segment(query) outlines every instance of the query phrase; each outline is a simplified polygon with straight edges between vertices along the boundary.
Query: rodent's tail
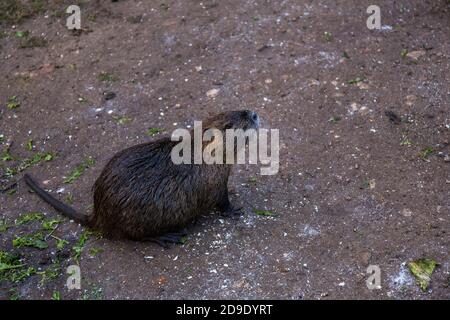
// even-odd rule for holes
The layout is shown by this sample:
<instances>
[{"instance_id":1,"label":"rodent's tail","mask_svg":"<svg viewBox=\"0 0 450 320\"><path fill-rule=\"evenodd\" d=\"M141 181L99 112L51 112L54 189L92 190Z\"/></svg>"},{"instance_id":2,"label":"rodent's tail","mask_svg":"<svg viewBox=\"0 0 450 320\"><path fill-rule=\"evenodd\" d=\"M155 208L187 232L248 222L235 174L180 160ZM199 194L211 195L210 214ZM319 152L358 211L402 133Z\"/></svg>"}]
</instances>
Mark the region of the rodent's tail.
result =
<instances>
[{"instance_id":1,"label":"rodent's tail","mask_svg":"<svg viewBox=\"0 0 450 320\"><path fill-rule=\"evenodd\" d=\"M24 179L27 185L41 198L61 213L67 217L76 221L84 225L88 225L89 220L87 215L82 214L78 212L69 206L58 200L51 195L42 188L27 174L25 174Z\"/></svg>"}]
</instances>

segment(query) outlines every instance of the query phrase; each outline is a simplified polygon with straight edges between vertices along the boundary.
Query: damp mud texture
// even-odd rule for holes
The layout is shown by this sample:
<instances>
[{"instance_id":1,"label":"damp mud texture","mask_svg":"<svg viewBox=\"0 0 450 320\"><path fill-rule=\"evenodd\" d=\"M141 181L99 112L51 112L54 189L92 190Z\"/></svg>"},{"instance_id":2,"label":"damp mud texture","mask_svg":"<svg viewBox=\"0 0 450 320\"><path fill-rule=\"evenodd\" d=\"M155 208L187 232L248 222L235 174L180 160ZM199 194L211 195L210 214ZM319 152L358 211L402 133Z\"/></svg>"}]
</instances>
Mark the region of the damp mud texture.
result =
<instances>
[{"instance_id":1,"label":"damp mud texture","mask_svg":"<svg viewBox=\"0 0 450 320\"><path fill-rule=\"evenodd\" d=\"M67 30L65 9L73 1L0 1L0 148L0 299L363 299L450 299L450 9L448 1L377 1L381 11L381 30L369 30L366 25L368 1L229 1L170 1L80 1L82 30ZM235 165L229 184L231 202L243 208L243 217L228 218L206 211L190 226L183 244L164 249L152 243L108 240L63 217L28 190L21 178L27 172L54 196L82 212L92 212L92 185L109 159L119 150L158 138L219 112L246 108L258 112L263 128L280 129L280 169L276 175L261 176L259 165ZM428 258L434 269L428 280L420 286L410 269L410 262ZM68 290L66 268L71 265L80 265L81 289ZM381 289L369 289L366 284L368 266L380 267Z\"/></svg>"}]
</instances>

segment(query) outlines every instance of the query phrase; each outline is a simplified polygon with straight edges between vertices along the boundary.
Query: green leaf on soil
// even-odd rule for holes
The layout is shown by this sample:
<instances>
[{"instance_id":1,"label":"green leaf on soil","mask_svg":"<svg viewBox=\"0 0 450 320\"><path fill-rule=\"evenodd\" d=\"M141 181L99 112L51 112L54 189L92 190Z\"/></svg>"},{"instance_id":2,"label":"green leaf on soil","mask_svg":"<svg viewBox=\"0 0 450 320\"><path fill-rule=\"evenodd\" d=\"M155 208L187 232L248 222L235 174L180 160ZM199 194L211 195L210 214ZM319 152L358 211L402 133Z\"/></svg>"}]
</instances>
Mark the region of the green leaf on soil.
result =
<instances>
[{"instance_id":1,"label":"green leaf on soil","mask_svg":"<svg viewBox=\"0 0 450 320\"><path fill-rule=\"evenodd\" d=\"M41 233L36 233L34 234L28 234L21 237L16 237L13 241L13 246L17 248L26 247L30 247L40 249L44 249L48 248L48 244L46 243L44 239L44 235Z\"/></svg>"},{"instance_id":2,"label":"green leaf on soil","mask_svg":"<svg viewBox=\"0 0 450 320\"><path fill-rule=\"evenodd\" d=\"M52 236L56 241L56 248L59 250L61 250L68 244L70 243L68 241L57 237L52 235Z\"/></svg>"},{"instance_id":3,"label":"green leaf on soil","mask_svg":"<svg viewBox=\"0 0 450 320\"><path fill-rule=\"evenodd\" d=\"M248 180L249 183L253 183L253 184L257 183L257 178L255 177L250 177Z\"/></svg>"},{"instance_id":4,"label":"green leaf on soil","mask_svg":"<svg viewBox=\"0 0 450 320\"><path fill-rule=\"evenodd\" d=\"M31 139L29 139L26 145L26 149L29 151L32 151L33 149L33 140Z\"/></svg>"},{"instance_id":5,"label":"green leaf on soil","mask_svg":"<svg viewBox=\"0 0 450 320\"><path fill-rule=\"evenodd\" d=\"M5 219L1 219L0 222L0 232L4 232L7 231L10 226L11 225L8 225Z\"/></svg>"},{"instance_id":6,"label":"green leaf on soil","mask_svg":"<svg viewBox=\"0 0 450 320\"><path fill-rule=\"evenodd\" d=\"M13 158L9 151L9 148L6 148L3 152L1 156L1 160L4 161L9 161L13 160Z\"/></svg>"},{"instance_id":7,"label":"green leaf on soil","mask_svg":"<svg viewBox=\"0 0 450 320\"><path fill-rule=\"evenodd\" d=\"M0 251L0 272L4 272L5 270L9 270L19 268L23 266L20 261L20 259L18 255L14 255L10 253L4 251Z\"/></svg>"},{"instance_id":8,"label":"green leaf on soil","mask_svg":"<svg viewBox=\"0 0 450 320\"><path fill-rule=\"evenodd\" d=\"M53 292L52 296L52 300L61 300L61 296L59 291L54 291L56 292Z\"/></svg>"},{"instance_id":9,"label":"green leaf on soil","mask_svg":"<svg viewBox=\"0 0 450 320\"><path fill-rule=\"evenodd\" d=\"M327 121L331 123L336 123L341 120L341 117L337 116L334 116L332 117Z\"/></svg>"},{"instance_id":10,"label":"green leaf on soil","mask_svg":"<svg viewBox=\"0 0 450 320\"><path fill-rule=\"evenodd\" d=\"M47 230L48 231L52 231L58 227L58 225L61 221L61 219L48 219L43 221L42 224L43 229Z\"/></svg>"},{"instance_id":11,"label":"green leaf on soil","mask_svg":"<svg viewBox=\"0 0 450 320\"><path fill-rule=\"evenodd\" d=\"M16 225L20 225L33 221L42 220L44 217L43 213L37 212L29 212L31 213L22 214L16 221Z\"/></svg>"},{"instance_id":12,"label":"green leaf on soil","mask_svg":"<svg viewBox=\"0 0 450 320\"><path fill-rule=\"evenodd\" d=\"M400 143L401 146L410 146L412 145L412 141L409 139L405 137Z\"/></svg>"},{"instance_id":13,"label":"green leaf on soil","mask_svg":"<svg viewBox=\"0 0 450 320\"><path fill-rule=\"evenodd\" d=\"M416 279L418 284L423 291L426 291L429 285L430 279L431 281L431 276L435 268L439 265L435 260L429 259L423 258L425 259L419 259L408 263L409 269Z\"/></svg>"},{"instance_id":14,"label":"green leaf on soil","mask_svg":"<svg viewBox=\"0 0 450 320\"><path fill-rule=\"evenodd\" d=\"M88 252L89 252L89 255L94 256L98 254L99 253L103 252L104 250L100 248L90 248Z\"/></svg>"},{"instance_id":15,"label":"green leaf on soil","mask_svg":"<svg viewBox=\"0 0 450 320\"><path fill-rule=\"evenodd\" d=\"M21 163L17 169L19 173L20 172L26 169L43 161L47 162L53 160L54 156L54 154L50 152L47 153L37 153L33 156L32 157L23 159Z\"/></svg>"},{"instance_id":16,"label":"green leaf on soil","mask_svg":"<svg viewBox=\"0 0 450 320\"><path fill-rule=\"evenodd\" d=\"M356 77L356 78L348 80L347 83L350 84L356 84L363 81L365 79L362 77Z\"/></svg>"},{"instance_id":17,"label":"green leaf on soil","mask_svg":"<svg viewBox=\"0 0 450 320\"><path fill-rule=\"evenodd\" d=\"M23 38L28 36L29 32L27 31L16 31L15 34L16 37L19 38Z\"/></svg>"},{"instance_id":18,"label":"green leaf on soil","mask_svg":"<svg viewBox=\"0 0 450 320\"><path fill-rule=\"evenodd\" d=\"M277 214L271 211L267 210L259 210L255 208L253 208L253 212L257 215L262 216L269 216L273 217L277 216Z\"/></svg>"},{"instance_id":19,"label":"green leaf on soil","mask_svg":"<svg viewBox=\"0 0 450 320\"><path fill-rule=\"evenodd\" d=\"M405 58L407 56L408 52L408 50L406 49L402 49L400 54L402 58Z\"/></svg>"},{"instance_id":20,"label":"green leaf on soil","mask_svg":"<svg viewBox=\"0 0 450 320\"><path fill-rule=\"evenodd\" d=\"M84 248L84 246L89 237L94 233L92 232L87 230L83 232L80 237L77 244L71 248L74 250L75 254L73 257L76 261L78 261Z\"/></svg>"},{"instance_id":21,"label":"green leaf on soil","mask_svg":"<svg viewBox=\"0 0 450 320\"><path fill-rule=\"evenodd\" d=\"M434 149L432 147L428 147L424 149L419 153L419 157L423 160L427 159L430 155L434 153Z\"/></svg>"},{"instance_id":22,"label":"green leaf on soil","mask_svg":"<svg viewBox=\"0 0 450 320\"><path fill-rule=\"evenodd\" d=\"M120 125L123 125L132 121L133 119L130 117L125 116L113 115L113 119Z\"/></svg>"},{"instance_id":23,"label":"green leaf on soil","mask_svg":"<svg viewBox=\"0 0 450 320\"><path fill-rule=\"evenodd\" d=\"M149 128L146 133L147 133L148 136L153 136L157 134L161 133L165 131L165 129L161 128Z\"/></svg>"},{"instance_id":24,"label":"green leaf on soil","mask_svg":"<svg viewBox=\"0 0 450 320\"><path fill-rule=\"evenodd\" d=\"M40 284L41 286L45 284L46 281L52 280L57 278L61 273L61 267L59 263L57 262L55 262L45 270L36 272L36 274L40 275L41 277Z\"/></svg>"},{"instance_id":25,"label":"green leaf on soil","mask_svg":"<svg viewBox=\"0 0 450 320\"><path fill-rule=\"evenodd\" d=\"M20 102L18 100L16 96L10 96L7 103L7 108L10 110L12 110L20 107Z\"/></svg>"},{"instance_id":26,"label":"green leaf on soil","mask_svg":"<svg viewBox=\"0 0 450 320\"><path fill-rule=\"evenodd\" d=\"M71 183L78 179L84 172L85 170L85 166L83 163L82 165L78 165L71 173L68 178L67 178L62 182L67 183Z\"/></svg>"},{"instance_id":27,"label":"green leaf on soil","mask_svg":"<svg viewBox=\"0 0 450 320\"><path fill-rule=\"evenodd\" d=\"M19 255L10 253L5 251L0 251L0 282L5 281L18 282L36 273L36 270L32 267L27 268L25 264L22 263Z\"/></svg>"},{"instance_id":28,"label":"green leaf on soil","mask_svg":"<svg viewBox=\"0 0 450 320\"><path fill-rule=\"evenodd\" d=\"M78 179L84 172L85 170L86 169L94 165L95 164L95 160L93 157L89 156L87 157L86 158L84 164L81 164L76 167L71 173L68 178L67 178L62 182L70 184L71 183Z\"/></svg>"}]
</instances>

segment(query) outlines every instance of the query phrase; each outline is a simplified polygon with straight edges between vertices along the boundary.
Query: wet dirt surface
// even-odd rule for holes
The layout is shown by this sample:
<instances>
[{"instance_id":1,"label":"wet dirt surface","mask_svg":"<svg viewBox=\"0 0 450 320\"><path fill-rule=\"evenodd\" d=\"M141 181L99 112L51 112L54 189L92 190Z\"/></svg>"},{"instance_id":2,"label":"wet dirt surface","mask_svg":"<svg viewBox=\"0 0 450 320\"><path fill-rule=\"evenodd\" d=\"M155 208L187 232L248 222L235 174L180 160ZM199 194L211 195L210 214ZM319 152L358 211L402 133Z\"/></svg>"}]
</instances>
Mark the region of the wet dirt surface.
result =
<instances>
[{"instance_id":1,"label":"wet dirt surface","mask_svg":"<svg viewBox=\"0 0 450 320\"><path fill-rule=\"evenodd\" d=\"M23 263L36 268L37 273L16 283L1 281L1 298L50 299L58 291L62 299L233 299L237 298L312 299L450 299L450 161L450 6L444 1L380 1L382 30L369 30L366 25L368 1L82 1L82 33L74 34L65 27L65 14L56 14L70 3L63 0L15 25L3 24L0 45L1 72L0 87L2 151L8 149L13 159L1 158L2 189L18 180L18 185L0 195L0 218L11 226L0 233L1 251L20 253ZM92 202L91 186L110 157L123 148L158 138L147 134L149 128L164 128L166 134L221 111L244 108L258 111L264 128L280 129L280 170L275 176L261 176L258 165L235 166L229 185L233 202L244 207L245 215L235 220L207 212L190 228L187 243L166 250L151 243L100 239L94 235L87 240L79 260L82 279L82 290L67 290L65 268L76 263L72 255L84 228L65 219L47 239L48 249L13 247L12 239L41 229L40 220L16 226L14 221L25 212L43 212L48 219L60 216L28 189L20 179L24 172L30 173L57 197L88 213ZM435 259L439 264L432 276L428 290L421 291L406 263L419 258ZM39 152L53 152L53 159L36 163L11 176L7 170ZM368 265L378 265L381 270L381 290L369 290L366 285ZM44 47L19 48L23 40L16 31L30 31L25 38L42 37L47 41ZM63 182L89 156L95 159L72 184ZM61 268L55 277L43 280L42 271L55 265ZM253 209L274 211L275 217L256 216ZM56 250L56 238L68 240L64 249ZM27 150L28 140L33 139L33 150ZM214 97L206 92L216 89Z\"/></svg>"}]
</instances>

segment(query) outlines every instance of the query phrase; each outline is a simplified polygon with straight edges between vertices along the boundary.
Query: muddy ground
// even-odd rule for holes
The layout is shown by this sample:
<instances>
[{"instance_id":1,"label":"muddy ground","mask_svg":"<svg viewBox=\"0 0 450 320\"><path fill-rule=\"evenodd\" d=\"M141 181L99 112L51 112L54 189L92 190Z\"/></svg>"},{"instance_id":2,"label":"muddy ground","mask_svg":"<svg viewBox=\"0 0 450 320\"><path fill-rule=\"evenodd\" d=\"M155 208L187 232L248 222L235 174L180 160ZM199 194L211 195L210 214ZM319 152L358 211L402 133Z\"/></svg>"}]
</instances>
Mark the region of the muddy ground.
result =
<instances>
[{"instance_id":1,"label":"muddy ground","mask_svg":"<svg viewBox=\"0 0 450 320\"><path fill-rule=\"evenodd\" d=\"M74 1L81 6L82 32L67 30L64 9L73 1L30 1L2 16L0 97L1 181L0 208L0 245L3 253L16 256L13 269L3 272L0 293L2 299L232 299L236 298L313 299L450 299L450 161L450 8L447 1L376 1L381 10L381 31L366 28L367 8L374 1L254 1L169 0L147 1L121 0L117 1ZM110 157L123 148L151 140L220 111L247 108L258 111L265 128L280 129L280 171L274 176L261 176L258 165L236 166L229 185L233 202L244 207L244 217L229 219L207 212L192 226L186 243L166 250L152 243L106 240L93 233L83 242L84 228L67 220L50 223L61 216L28 190L20 179L25 171L33 175L53 194L78 209L90 213L92 202L91 186ZM426 290L421 290L407 266L409 262L425 257L439 263ZM72 264L81 266L82 290L67 290L65 269ZM367 266L378 265L381 271L381 290L369 290L365 283ZM19 239L41 231L40 249L21 245ZM45 214L28 223L19 217L31 211ZM272 211L276 216L265 217L255 214L255 209ZM0 0L3 9L17 1Z\"/></svg>"}]
</instances>

